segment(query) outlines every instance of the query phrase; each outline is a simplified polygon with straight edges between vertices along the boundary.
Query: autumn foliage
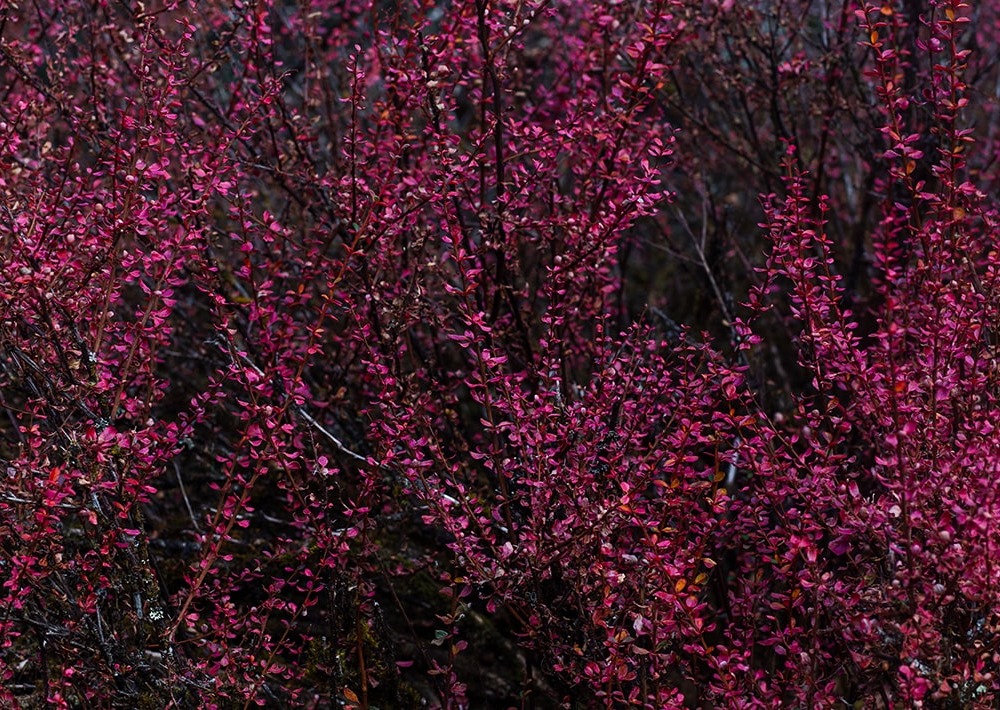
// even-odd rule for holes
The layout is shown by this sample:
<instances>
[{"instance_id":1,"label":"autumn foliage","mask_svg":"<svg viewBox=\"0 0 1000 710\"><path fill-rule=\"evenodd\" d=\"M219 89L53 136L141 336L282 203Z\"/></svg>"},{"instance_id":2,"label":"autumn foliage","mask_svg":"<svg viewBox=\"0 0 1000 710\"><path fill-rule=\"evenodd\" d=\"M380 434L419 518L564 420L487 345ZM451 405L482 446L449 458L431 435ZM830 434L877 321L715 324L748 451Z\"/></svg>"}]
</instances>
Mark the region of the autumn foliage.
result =
<instances>
[{"instance_id":1,"label":"autumn foliage","mask_svg":"<svg viewBox=\"0 0 1000 710\"><path fill-rule=\"evenodd\" d=\"M501 0L366 2L350 0L0 0L0 708L995 708L1000 700L1000 223L1000 20L995 3L945 0Z\"/></svg>"}]
</instances>

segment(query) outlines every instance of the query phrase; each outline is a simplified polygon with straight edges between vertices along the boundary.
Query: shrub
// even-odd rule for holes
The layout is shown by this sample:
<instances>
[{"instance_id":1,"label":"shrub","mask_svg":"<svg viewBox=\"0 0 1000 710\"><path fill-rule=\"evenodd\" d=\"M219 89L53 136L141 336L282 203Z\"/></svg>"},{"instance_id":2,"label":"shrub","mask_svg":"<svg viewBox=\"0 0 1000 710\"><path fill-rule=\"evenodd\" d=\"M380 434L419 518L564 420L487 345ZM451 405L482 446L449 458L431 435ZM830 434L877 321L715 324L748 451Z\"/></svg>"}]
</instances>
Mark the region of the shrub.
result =
<instances>
[{"instance_id":1,"label":"shrub","mask_svg":"<svg viewBox=\"0 0 1000 710\"><path fill-rule=\"evenodd\" d=\"M0 674L4 705L23 707L994 707L1000 690L996 486L1000 466L997 209L996 52L1000 23L991 4L922 0L892 3L679 0L420 3L235 0L224 2L41 1L0 5L0 255L0 459Z\"/></svg>"}]
</instances>

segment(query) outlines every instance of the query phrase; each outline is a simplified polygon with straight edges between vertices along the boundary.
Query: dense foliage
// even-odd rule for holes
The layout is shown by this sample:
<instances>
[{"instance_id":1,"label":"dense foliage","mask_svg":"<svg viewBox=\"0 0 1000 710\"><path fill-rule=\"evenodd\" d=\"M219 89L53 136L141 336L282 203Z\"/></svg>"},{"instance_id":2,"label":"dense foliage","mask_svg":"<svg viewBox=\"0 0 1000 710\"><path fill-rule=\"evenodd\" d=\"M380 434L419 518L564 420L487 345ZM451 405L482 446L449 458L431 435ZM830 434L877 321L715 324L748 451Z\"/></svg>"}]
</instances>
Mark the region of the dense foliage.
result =
<instances>
[{"instance_id":1,"label":"dense foliage","mask_svg":"<svg viewBox=\"0 0 1000 710\"><path fill-rule=\"evenodd\" d=\"M998 193L1000 189L1000 20L995 3L946 0L489 0L404 2L339 0L0 0L0 703L3 707L704 708L994 708L1000 700L1000 429Z\"/></svg>"}]
</instances>

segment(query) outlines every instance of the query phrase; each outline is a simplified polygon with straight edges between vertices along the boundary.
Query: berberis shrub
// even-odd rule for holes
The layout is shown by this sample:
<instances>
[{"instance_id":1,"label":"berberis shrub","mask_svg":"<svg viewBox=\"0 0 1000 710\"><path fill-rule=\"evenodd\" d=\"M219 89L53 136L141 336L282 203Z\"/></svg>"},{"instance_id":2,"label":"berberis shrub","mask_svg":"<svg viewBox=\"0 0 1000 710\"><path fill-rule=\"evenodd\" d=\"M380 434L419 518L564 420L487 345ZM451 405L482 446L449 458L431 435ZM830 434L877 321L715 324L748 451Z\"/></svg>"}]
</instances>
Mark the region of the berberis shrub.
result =
<instances>
[{"instance_id":1,"label":"berberis shrub","mask_svg":"<svg viewBox=\"0 0 1000 710\"><path fill-rule=\"evenodd\" d=\"M0 706L14 708L511 708L994 708L1000 700L1000 245L999 19L996 2L791 0L497 0L377 2L342 0L2 0L0 29Z\"/></svg>"}]
</instances>

